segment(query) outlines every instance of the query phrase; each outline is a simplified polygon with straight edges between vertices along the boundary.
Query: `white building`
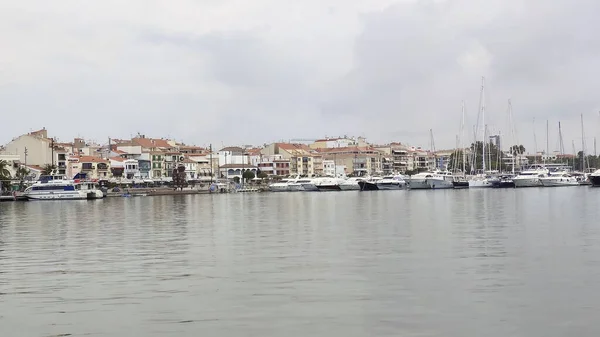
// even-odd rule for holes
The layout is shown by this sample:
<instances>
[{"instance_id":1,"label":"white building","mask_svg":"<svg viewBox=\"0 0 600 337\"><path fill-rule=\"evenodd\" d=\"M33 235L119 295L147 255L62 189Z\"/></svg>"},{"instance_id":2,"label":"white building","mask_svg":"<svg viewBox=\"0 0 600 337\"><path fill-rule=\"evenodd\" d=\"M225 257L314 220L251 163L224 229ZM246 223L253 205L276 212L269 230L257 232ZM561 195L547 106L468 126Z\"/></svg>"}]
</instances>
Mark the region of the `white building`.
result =
<instances>
[{"instance_id":1,"label":"white building","mask_svg":"<svg viewBox=\"0 0 600 337\"><path fill-rule=\"evenodd\" d=\"M346 175L346 166L344 165L336 165L334 161L335 160L323 160L323 173L325 176L336 177L341 177Z\"/></svg>"},{"instance_id":2,"label":"white building","mask_svg":"<svg viewBox=\"0 0 600 337\"><path fill-rule=\"evenodd\" d=\"M227 165L231 164L235 164L242 165L240 164L250 165L248 159L248 155L243 148L239 147L226 147L217 152L219 162L219 166Z\"/></svg>"}]
</instances>

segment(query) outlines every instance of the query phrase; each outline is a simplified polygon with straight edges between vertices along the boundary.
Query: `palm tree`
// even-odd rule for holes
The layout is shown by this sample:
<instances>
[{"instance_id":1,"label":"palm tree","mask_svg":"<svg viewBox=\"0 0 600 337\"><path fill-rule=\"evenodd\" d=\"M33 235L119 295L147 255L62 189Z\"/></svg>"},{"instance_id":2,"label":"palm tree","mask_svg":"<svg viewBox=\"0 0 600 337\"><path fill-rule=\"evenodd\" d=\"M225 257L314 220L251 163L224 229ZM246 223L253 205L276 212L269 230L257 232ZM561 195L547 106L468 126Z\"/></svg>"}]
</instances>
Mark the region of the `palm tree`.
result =
<instances>
[{"instance_id":1,"label":"palm tree","mask_svg":"<svg viewBox=\"0 0 600 337\"><path fill-rule=\"evenodd\" d=\"M3 160L0 160L0 189L9 188L10 184L11 175L9 170L8 169L9 165L7 161Z\"/></svg>"},{"instance_id":2,"label":"palm tree","mask_svg":"<svg viewBox=\"0 0 600 337\"><path fill-rule=\"evenodd\" d=\"M4 160L0 160L0 177L3 177L3 179L10 179L11 175L9 169L8 171L9 164L8 162Z\"/></svg>"},{"instance_id":3,"label":"palm tree","mask_svg":"<svg viewBox=\"0 0 600 337\"><path fill-rule=\"evenodd\" d=\"M24 180L26 176L27 176L30 174L30 170L23 166L21 166L16 170L15 177L19 180Z\"/></svg>"}]
</instances>

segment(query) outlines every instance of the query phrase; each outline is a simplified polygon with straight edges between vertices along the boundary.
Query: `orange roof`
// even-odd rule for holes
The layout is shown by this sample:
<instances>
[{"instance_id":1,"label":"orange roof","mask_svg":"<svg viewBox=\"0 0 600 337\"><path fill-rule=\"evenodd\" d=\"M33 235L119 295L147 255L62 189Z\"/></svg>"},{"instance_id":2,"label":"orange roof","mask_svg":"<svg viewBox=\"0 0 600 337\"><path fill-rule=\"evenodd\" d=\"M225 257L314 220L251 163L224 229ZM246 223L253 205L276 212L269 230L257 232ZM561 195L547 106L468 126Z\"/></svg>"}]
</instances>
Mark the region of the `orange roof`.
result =
<instances>
[{"instance_id":1,"label":"orange roof","mask_svg":"<svg viewBox=\"0 0 600 337\"><path fill-rule=\"evenodd\" d=\"M167 141L163 139L141 138L132 138L132 140L131 141L145 148L170 148L172 147Z\"/></svg>"},{"instance_id":2,"label":"orange roof","mask_svg":"<svg viewBox=\"0 0 600 337\"><path fill-rule=\"evenodd\" d=\"M120 162L123 162L127 159L120 157L110 157L110 160L112 160Z\"/></svg>"},{"instance_id":3,"label":"orange roof","mask_svg":"<svg viewBox=\"0 0 600 337\"><path fill-rule=\"evenodd\" d=\"M26 165L27 168L38 171L42 171L45 169L40 166L36 165Z\"/></svg>"},{"instance_id":4,"label":"orange roof","mask_svg":"<svg viewBox=\"0 0 600 337\"><path fill-rule=\"evenodd\" d=\"M89 162L96 163L108 163L109 161L99 157L91 156L79 156L79 162L82 163L91 163Z\"/></svg>"},{"instance_id":5,"label":"orange roof","mask_svg":"<svg viewBox=\"0 0 600 337\"><path fill-rule=\"evenodd\" d=\"M114 149L112 150L111 151L118 154L127 154L127 152L120 150L116 149Z\"/></svg>"},{"instance_id":6,"label":"orange roof","mask_svg":"<svg viewBox=\"0 0 600 337\"><path fill-rule=\"evenodd\" d=\"M302 151L311 152L312 150L310 147L304 144L292 143L277 143L276 145L281 149L282 149L289 152L290 151Z\"/></svg>"}]
</instances>

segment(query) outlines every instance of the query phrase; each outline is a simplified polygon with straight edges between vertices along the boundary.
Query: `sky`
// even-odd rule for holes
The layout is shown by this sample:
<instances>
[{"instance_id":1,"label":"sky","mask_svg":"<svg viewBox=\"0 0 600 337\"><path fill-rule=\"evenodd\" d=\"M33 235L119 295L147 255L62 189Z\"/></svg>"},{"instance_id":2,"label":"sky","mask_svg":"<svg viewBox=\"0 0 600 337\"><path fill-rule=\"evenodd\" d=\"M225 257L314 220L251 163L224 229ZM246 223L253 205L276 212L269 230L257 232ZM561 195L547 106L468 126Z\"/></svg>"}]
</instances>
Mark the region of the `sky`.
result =
<instances>
[{"instance_id":1,"label":"sky","mask_svg":"<svg viewBox=\"0 0 600 337\"><path fill-rule=\"evenodd\" d=\"M523 143L529 152L546 147L546 120L549 125L548 149L558 150L558 124L560 120L566 153L581 148L581 113L589 151L593 148L592 137L600 134L600 37L596 34L600 27L595 15L600 12L600 1L590 0L399 0L200 0L158 1L154 0L52 1L0 1L0 143L6 143L18 135L44 127L62 142L79 136L102 143L111 138L128 138L139 133L151 137L164 137L198 145L260 145L280 140L321 138L327 136L362 136L375 143L395 141L429 148L432 129L436 149L453 148L458 135L464 132L464 143L473 141L482 83L485 76L485 121L491 133L501 132L505 143ZM465 101L466 123L461 132L461 101ZM512 102L513 123L509 123L508 99Z\"/></svg>"}]
</instances>

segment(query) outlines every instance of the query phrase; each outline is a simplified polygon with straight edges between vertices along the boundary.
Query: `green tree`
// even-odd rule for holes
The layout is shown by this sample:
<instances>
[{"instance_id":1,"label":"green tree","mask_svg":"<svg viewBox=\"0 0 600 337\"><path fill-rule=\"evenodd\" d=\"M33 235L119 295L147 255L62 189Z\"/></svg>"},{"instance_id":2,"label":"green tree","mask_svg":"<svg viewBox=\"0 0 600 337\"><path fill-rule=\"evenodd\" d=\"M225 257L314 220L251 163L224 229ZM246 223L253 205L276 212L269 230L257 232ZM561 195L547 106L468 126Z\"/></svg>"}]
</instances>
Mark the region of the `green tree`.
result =
<instances>
[{"instance_id":1,"label":"green tree","mask_svg":"<svg viewBox=\"0 0 600 337\"><path fill-rule=\"evenodd\" d=\"M48 164L46 164L43 168L41 174L44 175L52 175L53 173L56 169L56 165Z\"/></svg>"},{"instance_id":2,"label":"green tree","mask_svg":"<svg viewBox=\"0 0 600 337\"><path fill-rule=\"evenodd\" d=\"M253 171L249 170L245 171L244 171L242 175L243 178L246 182L255 178L255 173Z\"/></svg>"},{"instance_id":3,"label":"green tree","mask_svg":"<svg viewBox=\"0 0 600 337\"><path fill-rule=\"evenodd\" d=\"M485 144L485 152L486 170L496 170L500 171L505 169L504 157L505 157L504 153L494 144L491 142ZM471 144L471 154L469 162L473 164L473 170L483 170L483 142L479 141Z\"/></svg>"},{"instance_id":4,"label":"green tree","mask_svg":"<svg viewBox=\"0 0 600 337\"><path fill-rule=\"evenodd\" d=\"M265 179L268 178L268 174L264 172L259 172L257 175L257 177L261 179Z\"/></svg>"},{"instance_id":5,"label":"green tree","mask_svg":"<svg viewBox=\"0 0 600 337\"><path fill-rule=\"evenodd\" d=\"M525 148L523 145L514 145L510 147L509 152L514 155L520 155L524 154L526 149Z\"/></svg>"},{"instance_id":6,"label":"green tree","mask_svg":"<svg viewBox=\"0 0 600 337\"><path fill-rule=\"evenodd\" d=\"M240 178L237 176L236 175L233 179L236 184L239 184L240 182Z\"/></svg>"},{"instance_id":7,"label":"green tree","mask_svg":"<svg viewBox=\"0 0 600 337\"><path fill-rule=\"evenodd\" d=\"M467 171L470 169L469 164L469 160L468 156L463 156L463 152L464 151L460 150L451 154L449 158L448 169L450 171L462 171L463 167L463 158L465 158L465 170Z\"/></svg>"}]
</instances>

